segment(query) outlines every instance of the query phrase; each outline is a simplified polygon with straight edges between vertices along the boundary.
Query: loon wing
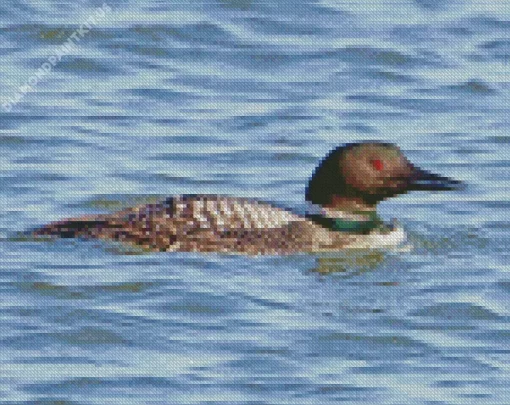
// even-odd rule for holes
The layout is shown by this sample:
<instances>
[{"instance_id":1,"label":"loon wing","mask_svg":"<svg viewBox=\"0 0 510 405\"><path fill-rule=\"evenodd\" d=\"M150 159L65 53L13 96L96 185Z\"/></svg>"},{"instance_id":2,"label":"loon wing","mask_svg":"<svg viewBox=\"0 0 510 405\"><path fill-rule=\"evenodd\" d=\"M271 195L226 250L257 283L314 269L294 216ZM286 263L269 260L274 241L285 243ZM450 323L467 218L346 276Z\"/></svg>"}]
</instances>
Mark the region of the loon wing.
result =
<instances>
[{"instance_id":1,"label":"loon wing","mask_svg":"<svg viewBox=\"0 0 510 405\"><path fill-rule=\"evenodd\" d=\"M109 221L110 225L120 224L120 230L107 237L130 242L161 250L202 251L232 251L256 254L275 251L287 248L291 249L290 245L299 243L295 235L301 233L296 228L308 222L305 218L273 205L249 199L209 195L182 195L169 198L159 203L135 207L115 214Z\"/></svg>"},{"instance_id":2,"label":"loon wing","mask_svg":"<svg viewBox=\"0 0 510 405\"><path fill-rule=\"evenodd\" d=\"M209 229L218 232L239 229L249 230L254 229L271 229L283 227L294 221L301 221L305 219L285 209L278 208L270 204L249 199L219 196L195 195L185 195L170 198L163 203L172 208L172 218L188 221L189 225L202 229Z\"/></svg>"}]
</instances>

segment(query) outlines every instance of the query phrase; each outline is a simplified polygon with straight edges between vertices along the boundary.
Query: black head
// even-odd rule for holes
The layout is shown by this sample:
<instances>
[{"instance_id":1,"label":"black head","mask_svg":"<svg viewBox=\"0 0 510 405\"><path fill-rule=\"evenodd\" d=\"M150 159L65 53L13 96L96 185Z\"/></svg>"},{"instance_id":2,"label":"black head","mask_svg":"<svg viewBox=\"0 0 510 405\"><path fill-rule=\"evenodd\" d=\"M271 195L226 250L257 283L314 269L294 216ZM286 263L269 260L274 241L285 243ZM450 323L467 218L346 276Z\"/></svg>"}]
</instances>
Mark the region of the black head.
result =
<instances>
[{"instance_id":1,"label":"black head","mask_svg":"<svg viewBox=\"0 0 510 405\"><path fill-rule=\"evenodd\" d=\"M332 204L334 199L338 198L358 200L363 204L371 206L387 198L413 190L450 190L458 187L460 182L419 169L408 160L397 146L389 143L367 142L349 144L336 148L324 158L316 169L308 185L306 192L306 199L314 204L325 205Z\"/></svg>"}]
</instances>

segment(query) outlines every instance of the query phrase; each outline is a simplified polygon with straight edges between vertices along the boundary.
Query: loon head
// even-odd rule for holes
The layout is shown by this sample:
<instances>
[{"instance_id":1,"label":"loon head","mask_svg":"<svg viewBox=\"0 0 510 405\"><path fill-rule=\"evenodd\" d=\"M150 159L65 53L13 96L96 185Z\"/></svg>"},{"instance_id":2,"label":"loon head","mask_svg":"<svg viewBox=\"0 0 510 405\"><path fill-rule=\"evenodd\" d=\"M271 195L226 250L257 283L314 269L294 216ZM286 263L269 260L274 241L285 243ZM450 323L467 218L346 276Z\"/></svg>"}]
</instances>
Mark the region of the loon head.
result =
<instances>
[{"instance_id":1,"label":"loon head","mask_svg":"<svg viewBox=\"0 0 510 405\"><path fill-rule=\"evenodd\" d=\"M420 169L409 161L397 146L389 143L369 142L362 142L343 145L331 151L320 163L313 174L306 191L306 200L312 203L337 210L354 211L352 210L371 211L375 210L377 203L390 197L414 190L430 190L434 191L451 190L459 187L461 182Z\"/></svg>"}]
</instances>

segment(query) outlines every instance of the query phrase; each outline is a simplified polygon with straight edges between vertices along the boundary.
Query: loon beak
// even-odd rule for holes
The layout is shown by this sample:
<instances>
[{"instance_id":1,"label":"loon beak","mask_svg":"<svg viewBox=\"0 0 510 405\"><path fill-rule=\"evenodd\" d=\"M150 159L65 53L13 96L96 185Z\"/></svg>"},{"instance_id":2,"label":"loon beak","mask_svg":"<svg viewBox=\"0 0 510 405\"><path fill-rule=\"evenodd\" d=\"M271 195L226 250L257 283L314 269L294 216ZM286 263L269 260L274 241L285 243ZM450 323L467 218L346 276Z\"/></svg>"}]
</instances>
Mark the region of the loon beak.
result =
<instances>
[{"instance_id":1,"label":"loon beak","mask_svg":"<svg viewBox=\"0 0 510 405\"><path fill-rule=\"evenodd\" d=\"M410 190L442 191L453 190L458 190L462 188L464 184L460 181L456 180L414 167L414 171L411 180L410 186Z\"/></svg>"}]
</instances>

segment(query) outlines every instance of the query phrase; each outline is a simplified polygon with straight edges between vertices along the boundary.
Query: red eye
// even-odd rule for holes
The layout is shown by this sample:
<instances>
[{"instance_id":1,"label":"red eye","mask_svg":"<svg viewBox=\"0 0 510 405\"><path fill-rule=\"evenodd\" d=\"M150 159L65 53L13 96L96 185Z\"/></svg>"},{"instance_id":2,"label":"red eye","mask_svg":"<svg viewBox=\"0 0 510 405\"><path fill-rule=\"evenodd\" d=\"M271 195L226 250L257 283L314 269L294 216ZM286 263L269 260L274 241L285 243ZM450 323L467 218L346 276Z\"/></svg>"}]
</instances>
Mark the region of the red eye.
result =
<instances>
[{"instance_id":1,"label":"red eye","mask_svg":"<svg viewBox=\"0 0 510 405\"><path fill-rule=\"evenodd\" d=\"M380 171L384 169L384 165L382 161L378 159L374 159L376 160L371 160L371 163L375 170Z\"/></svg>"}]
</instances>

